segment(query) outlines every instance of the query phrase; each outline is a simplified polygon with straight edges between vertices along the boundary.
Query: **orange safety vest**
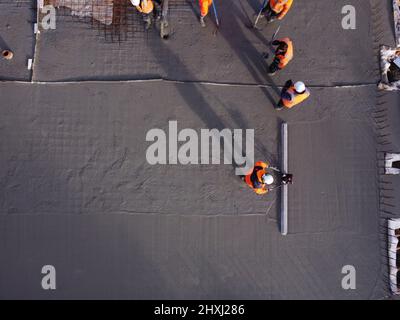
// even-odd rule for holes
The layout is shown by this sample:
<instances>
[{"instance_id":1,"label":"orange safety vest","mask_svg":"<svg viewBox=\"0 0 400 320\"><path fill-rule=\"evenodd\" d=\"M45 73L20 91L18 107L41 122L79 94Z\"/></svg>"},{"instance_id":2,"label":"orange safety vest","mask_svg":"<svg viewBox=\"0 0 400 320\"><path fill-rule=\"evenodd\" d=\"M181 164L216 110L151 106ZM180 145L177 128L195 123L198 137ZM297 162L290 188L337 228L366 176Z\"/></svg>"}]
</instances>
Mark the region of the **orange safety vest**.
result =
<instances>
[{"instance_id":1,"label":"orange safety vest","mask_svg":"<svg viewBox=\"0 0 400 320\"><path fill-rule=\"evenodd\" d=\"M199 1L201 16L204 17L207 15L208 15L209 9L209 8L212 4L212 0L199 0Z\"/></svg>"},{"instance_id":2,"label":"orange safety vest","mask_svg":"<svg viewBox=\"0 0 400 320\"><path fill-rule=\"evenodd\" d=\"M253 189L254 192L261 195L262 194L266 194L268 191L266 184L262 183L262 177L266 172L267 167L268 169L268 164L260 161L255 164L255 165L253 169L245 176L245 181L248 186ZM257 179L259 183L258 186L255 186L251 178L254 172L257 167L258 167L256 174Z\"/></svg>"},{"instance_id":3,"label":"orange safety vest","mask_svg":"<svg viewBox=\"0 0 400 320\"><path fill-rule=\"evenodd\" d=\"M288 38L284 38L277 41L285 42L286 43L288 47L286 52L284 55L280 54L276 55L276 56L279 60L280 61L279 66L280 69L284 68L293 58L294 54L294 50L292 41Z\"/></svg>"},{"instance_id":4,"label":"orange safety vest","mask_svg":"<svg viewBox=\"0 0 400 320\"><path fill-rule=\"evenodd\" d=\"M295 91L294 86L291 86L285 93L290 95L290 100L288 99L282 98L283 105L288 108L291 108L307 99L310 95L310 91L306 88L306 90L305 92L300 94Z\"/></svg>"},{"instance_id":5,"label":"orange safety vest","mask_svg":"<svg viewBox=\"0 0 400 320\"><path fill-rule=\"evenodd\" d=\"M154 5L152 1L153 0L142 0L139 6L136 6L137 10L142 13L144 14L148 14L152 12L154 9Z\"/></svg>"},{"instance_id":6,"label":"orange safety vest","mask_svg":"<svg viewBox=\"0 0 400 320\"><path fill-rule=\"evenodd\" d=\"M269 3L269 4L271 8L275 13L280 14L279 18L283 18L289 10L292 5L293 1L294 0L270 0Z\"/></svg>"}]
</instances>

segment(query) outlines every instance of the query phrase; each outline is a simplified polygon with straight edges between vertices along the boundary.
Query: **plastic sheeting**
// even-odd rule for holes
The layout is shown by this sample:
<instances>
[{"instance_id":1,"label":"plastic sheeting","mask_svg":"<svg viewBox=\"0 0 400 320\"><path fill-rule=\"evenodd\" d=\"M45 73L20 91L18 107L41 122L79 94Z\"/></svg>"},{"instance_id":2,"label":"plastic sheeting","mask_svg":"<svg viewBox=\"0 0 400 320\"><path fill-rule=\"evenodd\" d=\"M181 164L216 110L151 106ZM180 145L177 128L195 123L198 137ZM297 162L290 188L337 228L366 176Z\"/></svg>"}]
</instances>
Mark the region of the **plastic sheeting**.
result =
<instances>
[{"instance_id":1,"label":"plastic sheeting","mask_svg":"<svg viewBox=\"0 0 400 320\"><path fill-rule=\"evenodd\" d=\"M394 68L398 68L393 62L396 58L400 57L400 48L393 49L387 46L382 46L380 54L381 56L381 70L382 80L379 85L380 90L381 89L393 91L391 90L400 90L400 80L391 82L390 75L394 70Z\"/></svg>"}]
</instances>

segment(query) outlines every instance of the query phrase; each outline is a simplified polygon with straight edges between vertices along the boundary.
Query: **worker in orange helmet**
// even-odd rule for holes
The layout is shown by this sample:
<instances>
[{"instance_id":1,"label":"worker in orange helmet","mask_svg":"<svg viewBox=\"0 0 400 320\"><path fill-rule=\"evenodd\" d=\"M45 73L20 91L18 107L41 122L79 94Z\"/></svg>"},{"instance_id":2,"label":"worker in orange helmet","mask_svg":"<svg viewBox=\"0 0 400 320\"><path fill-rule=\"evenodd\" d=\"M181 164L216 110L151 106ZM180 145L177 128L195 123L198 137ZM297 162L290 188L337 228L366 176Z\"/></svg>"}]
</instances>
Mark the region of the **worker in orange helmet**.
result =
<instances>
[{"instance_id":1,"label":"worker in orange helmet","mask_svg":"<svg viewBox=\"0 0 400 320\"><path fill-rule=\"evenodd\" d=\"M151 26L153 22L153 16L157 14L157 20L160 16L160 10L155 10L155 5L152 0L130 0L132 4L133 5L134 5L139 12L142 13L145 24L146 30L148 30ZM158 4L156 5L161 5L161 0L156 0L154 1Z\"/></svg>"},{"instance_id":2,"label":"worker in orange helmet","mask_svg":"<svg viewBox=\"0 0 400 320\"><path fill-rule=\"evenodd\" d=\"M293 0L269 0L265 7L264 7L262 11L268 22L271 22L275 20L275 19L282 20L287 13L290 9L293 3Z\"/></svg>"},{"instance_id":3,"label":"worker in orange helmet","mask_svg":"<svg viewBox=\"0 0 400 320\"><path fill-rule=\"evenodd\" d=\"M212 1L214 0L199 0L200 12L200 23L202 27L206 27L206 25L204 19L208 14L210 6L212 5Z\"/></svg>"},{"instance_id":4,"label":"worker in orange helmet","mask_svg":"<svg viewBox=\"0 0 400 320\"><path fill-rule=\"evenodd\" d=\"M276 40L272 42L273 47L274 46L278 46L275 52L275 56L273 61L269 67L268 74L273 75L279 70L281 70L286 67L293 58L294 52L293 44L291 40L288 38L284 38L282 39Z\"/></svg>"},{"instance_id":5,"label":"worker in orange helmet","mask_svg":"<svg viewBox=\"0 0 400 320\"><path fill-rule=\"evenodd\" d=\"M299 104L305 100L310 97L310 92L303 82L299 81L293 84L292 80L288 80L282 90L281 94L281 98L275 108L276 110L280 110L284 107L289 109Z\"/></svg>"}]
</instances>

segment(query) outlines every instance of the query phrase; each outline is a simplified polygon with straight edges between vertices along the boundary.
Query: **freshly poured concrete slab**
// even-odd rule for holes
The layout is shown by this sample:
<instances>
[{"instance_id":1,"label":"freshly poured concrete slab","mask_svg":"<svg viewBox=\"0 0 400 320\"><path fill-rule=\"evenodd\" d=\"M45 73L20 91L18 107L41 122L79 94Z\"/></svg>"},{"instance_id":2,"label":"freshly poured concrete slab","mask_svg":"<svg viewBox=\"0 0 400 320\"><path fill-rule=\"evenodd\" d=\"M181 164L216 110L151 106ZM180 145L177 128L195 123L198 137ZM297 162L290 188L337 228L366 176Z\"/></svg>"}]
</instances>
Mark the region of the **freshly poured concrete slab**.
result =
<instances>
[{"instance_id":1,"label":"freshly poured concrete slab","mask_svg":"<svg viewBox=\"0 0 400 320\"><path fill-rule=\"evenodd\" d=\"M208 216L178 215L174 216L156 215L44 215L17 215L0 216L0 219L1 298L54 299L292 299L357 299L380 298L384 293L380 277L380 263L376 253L379 246L374 236L340 230L333 233L312 233L282 237L274 224L269 223L265 216ZM349 264L354 265L357 271L357 290L343 290L341 284L343 276L342 267ZM53 265L56 269L56 290L43 290L41 286L42 277L41 270L44 265Z\"/></svg>"},{"instance_id":2,"label":"freshly poured concrete slab","mask_svg":"<svg viewBox=\"0 0 400 320\"><path fill-rule=\"evenodd\" d=\"M204 214L209 215L247 213L252 214L265 214L275 203L275 194L267 199L258 197L236 176L232 165L168 165L150 166L146 159L146 150L152 143L146 141L146 134L152 129L160 128L168 132L168 120L178 121L178 130L193 128L200 133L200 129L255 129L256 157L278 164L279 119L273 116L274 110L259 88L239 91L235 88L221 88L159 82L143 83L112 83L35 85L17 84L3 84L1 91L10 94L9 104L1 107L2 111L1 125L3 133L1 158L5 165L0 169L5 189L2 213L26 213L30 212L65 213L107 213L118 212L127 213ZM254 104L245 103L253 98Z\"/></svg>"},{"instance_id":3,"label":"freshly poured concrete slab","mask_svg":"<svg viewBox=\"0 0 400 320\"><path fill-rule=\"evenodd\" d=\"M111 32L105 32L103 27L86 22L79 22L67 16L59 17L56 30L47 31L41 34L38 46L40 53L34 79L40 81L138 79L159 77L180 80L243 83L276 83L282 85L290 78L296 80L301 79L310 85L321 86L367 83L376 83L379 79L379 72L375 57L377 53L374 46L374 39L382 36L376 33L371 16L382 11L384 16L386 8L371 6L368 1L360 0L352 1L357 13L357 25L355 30L344 30L342 26L342 8L349 3L345 1L314 0L295 1L292 9L283 21L266 26L264 20L260 21L261 32L249 27L261 4L261 1L234 0L217 2L221 25L216 35L212 12L207 19L208 26L203 30L199 25L197 15L197 1L178 1L170 10L170 22L174 32L168 41L161 41L157 30L145 32L141 18L133 7L126 11L126 24L121 27L122 42L115 35L111 41ZM290 36L294 40L295 58L285 71L272 78L266 75L266 63L262 57L262 53L270 51L268 44L278 25L282 25L278 37ZM376 31L380 33L380 26Z\"/></svg>"},{"instance_id":4,"label":"freshly poured concrete slab","mask_svg":"<svg viewBox=\"0 0 400 320\"><path fill-rule=\"evenodd\" d=\"M276 94L272 88L230 87L152 81L140 83L0 84L0 95L8 92L9 104L1 105L0 172L0 252L1 298L254 298L259 299L280 298L379 298L385 295L385 287L380 269L381 263L377 210L377 185L371 182L372 166L376 158L371 112L375 104L375 87L312 90L312 98L297 108L277 114L267 96ZM289 188L289 232L286 238L280 235L278 195L257 196L235 175L231 165L192 166L172 165L150 166L146 160L146 132L153 128L167 128L168 120L178 120L178 128L255 128L255 157L279 165L279 129L282 121L289 122L291 156L289 166L293 170L295 184ZM46 264L55 265L57 272L58 289L51 292L40 289L41 267ZM344 265L353 265L357 271L357 290L343 290L341 284ZM318 154L323 143L330 148ZM318 161L313 154L327 161Z\"/></svg>"},{"instance_id":5,"label":"freshly poured concrete slab","mask_svg":"<svg viewBox=\"0 0 400 320\"><path fill-rule=\"evenodd\" d=\"M178 121L178 131L185 128L202 129L255 129L255 160L268 160L272 165L279 166L280 125L283 118L313 124L324 118L358 120L368 117L370 96L368 87L361 89L321 89L313 91L313 98L290 112L276 113L269 98L274 95L273 89L206 86L151 81L146 83L113 83L33 85L25 84L3 84L1 90L10 96L9 103L1 107L2 111L1 126L3 133L1 158L3 163L1 170L5 195L1 210L3 214L10 213L47 212L47 213L140 212L175 214L204 214L265 213L275 202L275 193L266 198L255 195L234 174L234 167L230 165L192 165L188 166L170 165L150 166L146 159L146 150L152 143L145 140L147 132L158 127L168 132L168 121L174 120ZM304 143L290 142L301 148ZM354 133L349 129L344 135ZM367 154L374 161L376 156ZM353 158L354 154L342 156ZM361 132L362 137L370 132ZM295 156L289 161L297 161ZM331 108L337 102L337 108Z\"/></svg>"},{"instance_id":6,"label":"freshly poured concrete slab","mask_svg":"<svg viewBox=\"0 0 400 320\"><path fill-rule=\"evenodd\" d=\"M293 124L290 128L290 166L295 178L295 182L289 191L289 232L299 233L316 232L335 232L335 230L343 230L352 231L359 230L369 236L376 237L376 223L378 208L378 195L376 187L377 181L375 133L368 122L341 120L327 120L310 123Z\"/></svg>"}]
</instances>

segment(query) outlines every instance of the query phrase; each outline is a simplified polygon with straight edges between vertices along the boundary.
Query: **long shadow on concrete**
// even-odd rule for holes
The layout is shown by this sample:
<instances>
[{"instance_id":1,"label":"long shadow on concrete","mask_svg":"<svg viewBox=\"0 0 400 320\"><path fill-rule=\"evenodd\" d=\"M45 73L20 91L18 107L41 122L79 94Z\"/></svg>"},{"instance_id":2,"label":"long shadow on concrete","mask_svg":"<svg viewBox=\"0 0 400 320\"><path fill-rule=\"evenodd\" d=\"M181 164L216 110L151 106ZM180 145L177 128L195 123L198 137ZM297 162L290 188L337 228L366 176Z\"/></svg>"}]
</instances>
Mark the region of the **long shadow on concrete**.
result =
<instances>
[{"instance_id":1,"label":"long shadow on concrete","mask_svg":"<svg viewBox=\"0 0 400 320\"><path fill-rule=\"evenodd\" d=\"M278 97L280 96L280 90L274 81L266 74L267 66L260 52L248 41L248 50L245 51L238 47L238 43L229 35L226 32L225 28L221 27L219 32L225 39L230 46L250 72L252 76L257 83L263 83L267 82ZM229 21L230 28L236 30L238 38L246 39L245 35L241 30L241 24L246 25L249 19L245 15L243 10L234 3L232 3L232 13L231 18ZM274 98L267 88L263 88L261 89L273 106L277 103L278 98ZM269 46L269 41L266 41L264 37L255 28L254 30L255 34L265 43ZM259 74L258 70L265 70L263 79ZM237 16L236 13L241 16L242 17Z\"/></svg>"}]
</instances>

